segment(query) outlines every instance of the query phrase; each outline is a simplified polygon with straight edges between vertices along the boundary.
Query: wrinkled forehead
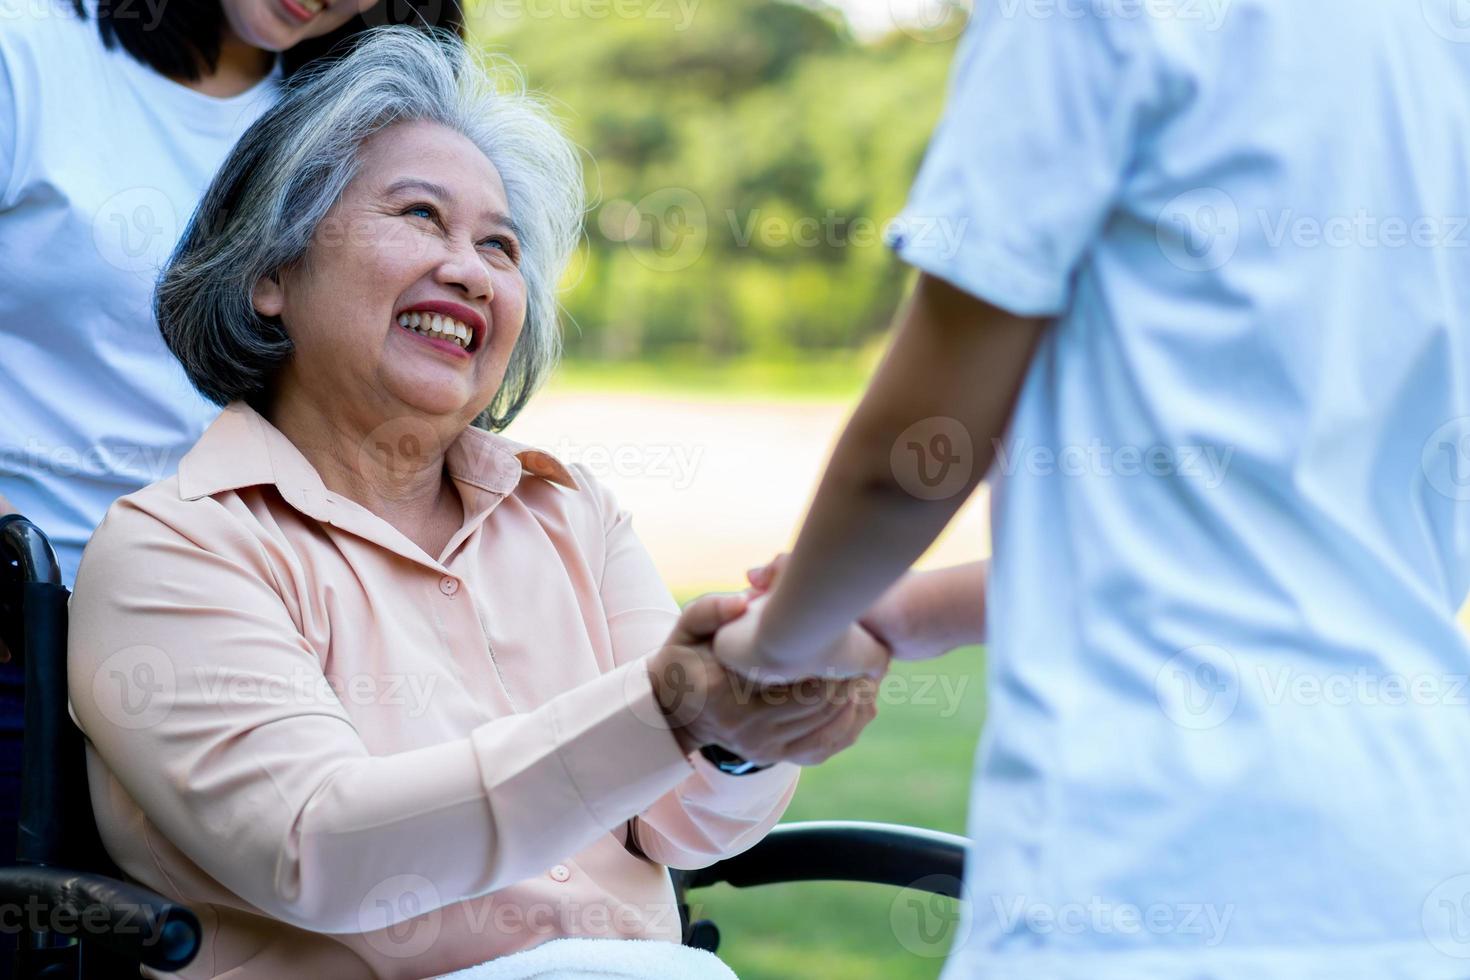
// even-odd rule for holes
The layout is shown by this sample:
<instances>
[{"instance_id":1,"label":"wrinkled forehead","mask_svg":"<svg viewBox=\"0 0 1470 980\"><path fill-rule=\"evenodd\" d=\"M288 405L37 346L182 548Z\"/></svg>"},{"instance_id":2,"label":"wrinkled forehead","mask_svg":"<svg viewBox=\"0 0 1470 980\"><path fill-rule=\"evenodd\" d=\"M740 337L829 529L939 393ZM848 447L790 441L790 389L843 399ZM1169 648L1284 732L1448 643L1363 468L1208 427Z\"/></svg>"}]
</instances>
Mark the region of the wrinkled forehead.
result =
<instances>
[{"instance_id":1,"label":"wrinkled forehead","mask_svg":"<svg viewBox=\"0 0 1470 980\"><path fill-rule=\"evenodd\" d=\"M348 190L354 195L376 198L428 195L458 214L487 219L496 215L508 220L511 208L500 172L480 148L462 134L446 126L429 121L415 120L395 123L371 135L359 148L357 173Z\"/></svg>"}]
</instances>

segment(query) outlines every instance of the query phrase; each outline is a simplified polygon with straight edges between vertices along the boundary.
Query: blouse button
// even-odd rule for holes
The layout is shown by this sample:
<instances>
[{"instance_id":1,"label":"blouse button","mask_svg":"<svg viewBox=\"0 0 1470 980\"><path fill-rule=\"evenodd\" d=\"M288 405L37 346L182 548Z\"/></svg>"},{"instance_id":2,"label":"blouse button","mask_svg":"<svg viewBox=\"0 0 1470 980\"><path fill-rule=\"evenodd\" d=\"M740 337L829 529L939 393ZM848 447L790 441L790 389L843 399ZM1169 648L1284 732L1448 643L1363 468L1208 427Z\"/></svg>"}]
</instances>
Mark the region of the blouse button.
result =
<instances>
[{"instance_id":1,"label":"blouse button","mask_svg":"<svg viewBox=\"0 0 1470 980\"><path fill-rule=\"evenodd\" d=\"M448 576L446 576L441 579L439 586L440 590L444 595L453 597L457 592L459 587L457 580Z\"/></svg>"},{"instance_id":2,"label":"blouse button","mask_svg":"<svg viewBox=\"0 0 1470 980\"><path fill-rule=\"evenodd\" d=\"M570 877L570 871L567 866L559 864L552 868L549 873L551 878L558 882L566 882Z\"/></svg>"}]
</instances>

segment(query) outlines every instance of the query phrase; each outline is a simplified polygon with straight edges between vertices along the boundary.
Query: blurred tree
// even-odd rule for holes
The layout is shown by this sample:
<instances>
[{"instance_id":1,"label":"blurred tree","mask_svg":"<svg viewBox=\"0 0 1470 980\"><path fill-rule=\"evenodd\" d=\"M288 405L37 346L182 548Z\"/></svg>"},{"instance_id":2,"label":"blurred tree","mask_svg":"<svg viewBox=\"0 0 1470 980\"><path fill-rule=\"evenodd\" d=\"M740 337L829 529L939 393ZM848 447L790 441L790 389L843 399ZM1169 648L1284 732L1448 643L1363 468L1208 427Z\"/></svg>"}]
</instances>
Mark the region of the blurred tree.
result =
<instances>
[{"instance_id":1,"label":"blurred tree","mask_svg":"<svg viewBox=\"0 0 1470 980\"><path fill-rule=\"evenodd\" d=\"M553 98L574 139L588 152L587 246L568 278L568 355L612 359L672 356L789 358L806 352L852 350L886 327L908 275L882 242L883 225L900 211L941 106L953 44L899 33L867 45L854 39L839 16L827 8L767 0L495 0L470 25L482 43L520 63L531 86Z\"/></svg>"}]
</instances>

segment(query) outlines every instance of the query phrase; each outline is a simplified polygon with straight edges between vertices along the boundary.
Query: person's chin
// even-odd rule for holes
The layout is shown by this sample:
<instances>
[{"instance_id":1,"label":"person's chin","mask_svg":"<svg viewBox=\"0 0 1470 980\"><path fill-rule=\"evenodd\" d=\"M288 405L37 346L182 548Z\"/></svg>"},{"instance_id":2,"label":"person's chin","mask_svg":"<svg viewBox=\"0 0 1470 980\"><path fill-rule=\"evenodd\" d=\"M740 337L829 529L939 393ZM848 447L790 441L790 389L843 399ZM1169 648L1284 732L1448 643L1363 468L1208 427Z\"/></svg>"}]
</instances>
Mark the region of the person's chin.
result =
<instances>
[{"instance_id":1,"label":"person's chin","mask_svg":"<svg viewBox=\"0 0 1470 980\"><path fill-rule=\"evenodd\" d=\"M271 0L267 4L253 7L245 21L232 27L241 39L252 46L266 51L281 53L312 37L326 33L335 26L319 19L303 23L289 20L279 6L279 0Z\"/></svg>"},{"instance_id":2,"label":"person's chin","mask_svg":"<svg viewBox=\"0 0 1470 980\"><path fill-rule=\"evenodd\" d=\"M255 18L262 21L242 24L234 28L240 39L252 47L277 54L286 51L306 37L300 29L268 18Z\"/></svg>"},{"instance_id":3,"label":"person's chin","mask_svg":"<svg viewBox=\"0 0 1470 980\"><path fill-rule=\"evenodd\" d=\"M473 399L463 384L435 372L419 372L405 371L387 379L386 387L395 399L417 413L431 419L453 419L462 417L467 411L467 406Z\"/></svg>"}]
</instances>

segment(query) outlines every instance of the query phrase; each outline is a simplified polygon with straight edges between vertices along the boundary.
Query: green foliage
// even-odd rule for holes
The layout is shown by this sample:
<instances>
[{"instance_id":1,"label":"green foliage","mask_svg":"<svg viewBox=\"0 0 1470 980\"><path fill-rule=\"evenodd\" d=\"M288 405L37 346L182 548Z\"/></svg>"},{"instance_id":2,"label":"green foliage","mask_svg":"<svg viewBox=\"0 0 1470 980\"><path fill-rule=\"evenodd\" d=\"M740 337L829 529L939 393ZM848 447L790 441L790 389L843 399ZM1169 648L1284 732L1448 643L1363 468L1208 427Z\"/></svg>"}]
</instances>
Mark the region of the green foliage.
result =
<instances>
[{"instance_id":1,"label":"green foliage","mask_svg":"<svg viewBox=\"0 0 1470 980\"><path fill-rule=\"evenodd\" d=\"M926 43L900 33L878 44L859 44L832 12L771 0L559 0L536 16L476 20L471 27L484 44L521 64L532 88L550 95L574 139L586 150L589 201L586 248L569 276L567 350L573 357L621 360L671 357L780 359L858 348L887 327L909 276L881 241L882 228L901 208L942 103L952 43Z\"/></svg>"}]
</instances>

